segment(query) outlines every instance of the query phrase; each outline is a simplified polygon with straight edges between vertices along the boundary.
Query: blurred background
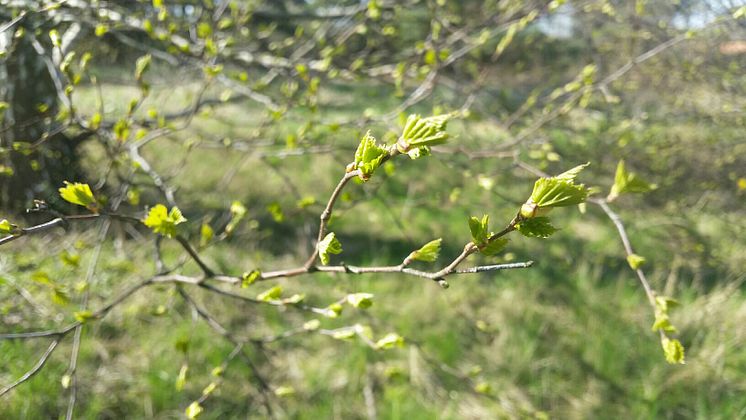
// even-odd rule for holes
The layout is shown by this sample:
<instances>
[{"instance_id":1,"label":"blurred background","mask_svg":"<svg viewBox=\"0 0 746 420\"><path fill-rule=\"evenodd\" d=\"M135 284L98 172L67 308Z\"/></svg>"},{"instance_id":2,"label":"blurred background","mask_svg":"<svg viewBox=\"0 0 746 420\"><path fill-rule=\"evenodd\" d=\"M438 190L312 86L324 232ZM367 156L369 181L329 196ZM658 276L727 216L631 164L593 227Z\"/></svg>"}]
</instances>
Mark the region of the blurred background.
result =
<instances>
[{"instance_id":1,"label":"blurred background","mask_svg":"<svg viewBox=\"0 0 746 420\"><path fill-rule=\"evenodd\" d=\"M746 418L746 271L746 4L741 0L528 1L364 0L240 0L64 1L0 0L0 217L24 227L83 210L58 198L63 181L85 182L117 212L140 218L155 204L178 205L188 220L181 229L209 265L234 276L255 269L266 271L302 265L315 245L320 213L367 130L382 142L395 143L408 114L460 114L449 123L450 140L420 160L399 157L385 164L370 181L347 186L330 223L345 251L332 261L356 265L395 265L430 239L444 238L439 261L414 267L433 271L448 264L470 240L467 218L489 214L494 231L507 224L530 194L538 172L555 174L590 161L579 179L603 198L610 192L618 162L656 188L642 194L623 194L609 205L620 215L653 289L680 302L670 316L687 351L685 365L666 364L646 295L629 265L614 223L597 205L556 210L551 214L560 231L547 240L514 235L507 249L496 257L472 256L466 266L534 260L532 268L452 277L447 291L430 281L397 274L352 275L321 273L254 284L234 291L251 297L280 284L287 295L304 294L307 304L323 308L350 293L373 293L373 305L366 309L347 307L334 319L284 306L256 305L190 287L191 296L235 335L258 339L230 358L234 345L205 323L171 284L149 287L117 306L105 319L85 325L79 337L67 336L37 375L0 399L0 418L64 418L70 407L71 354L77 362L74 418L178 418L215 383L202 402L201 418ZM189 275L200 273L176 241L158 240L145 226L114 220L83 221L1 245L0 257L0 333L54 329L69 325L82 307L100 308L124 289L158 272L153 256L158 248L166 265ZM0 384L5 387L30 369L49 346L48 340L0 340ZM405 339L404 346L377 352L360 339L307 333L278 337L317 318L326 330L359 325L377 338L394 331ZM27 213L41 199L48 210Z\"/></svg>"}]
</instances>

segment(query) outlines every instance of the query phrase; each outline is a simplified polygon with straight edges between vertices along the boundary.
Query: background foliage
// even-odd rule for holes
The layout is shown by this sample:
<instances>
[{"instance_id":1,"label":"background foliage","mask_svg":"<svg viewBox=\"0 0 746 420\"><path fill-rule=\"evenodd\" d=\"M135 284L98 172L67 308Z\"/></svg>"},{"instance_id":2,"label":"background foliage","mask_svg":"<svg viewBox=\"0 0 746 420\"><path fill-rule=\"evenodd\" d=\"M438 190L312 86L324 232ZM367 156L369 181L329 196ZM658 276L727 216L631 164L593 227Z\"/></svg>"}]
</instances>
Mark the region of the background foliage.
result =
<instances>
[{"instance_id":1,"label":"background foliage","mask_svg":"<svg viewBox=\"0 0 746 420\"><path fill-rule=\"evenodd\" d=\"M271 303L301 293L309 306L343 311L336 317L300 310L292 301L276 305L242 301L199 287L165 283L142 289L97 321L88 318L123 291L165 268L196 277L201 268L178 240L155 235L143 223L114 217L72 221L1 245L0 261L0 334L63 328L76 320L87 322L64 339L37 375L1 397L1 417L172 418L202 410L200 417L398 418L611 417L741 418L746 416L746 308L743 287L746 253L745 196L746 6L740 1L348 1L63 1L0 0L0 217L24 228L64 216L110 210L142 220L150 213L159 233L175 237L176 228L212 270L244 278L247 288L231 287L231 292ZM656 318L630 264L614 225L599 205L552 211L551 218L558 230L549 240L516 236L498 256L474 255L473 265L534 260L532 268L451 277L448 291L429 281L397 273L355 275L325 272L253 283L261 272L302 265L316 245L319 216L367 131L382 143L394 145L411 113L459 116L449 122L449 142L432 146L432 156L412 161L404 155L381 164L368 182L352 181L339 197L330 225L344 250L330 261L358 266L393 266L431 240L442 237L439 263L414 262L422 270L453 260L471 238L468 219L488 213L494 231L515 217L542 171L553 175L585 162L592 163L578 176L602 201L617 183L609 205L619 213L653 289L680 302L669 314L687 351L685 366L665 364L657 335L649 330ZM50 340L0 340L0 384L6 386L25 374L48 348ZM57 191L66 181L88 183L94 202L79 194L77 207ZM196 308L202 308L236 337L253 338L238 351Z\"/></svg>"}]
</instances>

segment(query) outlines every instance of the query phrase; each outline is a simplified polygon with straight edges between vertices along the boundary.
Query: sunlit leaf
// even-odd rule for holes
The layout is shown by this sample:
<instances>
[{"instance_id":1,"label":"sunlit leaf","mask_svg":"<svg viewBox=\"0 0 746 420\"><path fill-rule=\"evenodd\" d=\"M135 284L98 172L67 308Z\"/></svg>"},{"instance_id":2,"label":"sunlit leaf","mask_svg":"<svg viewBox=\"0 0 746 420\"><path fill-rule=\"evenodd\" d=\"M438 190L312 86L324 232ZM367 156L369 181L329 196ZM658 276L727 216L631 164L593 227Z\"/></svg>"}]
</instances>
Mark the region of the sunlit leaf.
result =
<instances>
[{"instance_id":1,"label":"sunlit leaf","mask_svg":"<svg viewBox=\"0 0 746 420\"><path fill-rule=\"evenodd\" d=\"M330 254L340 254L343 250L341 244L337 238L334 232L331 232L326 235L324 239L318 243L317 247L318 247L319 256L322 264L327 266L329 263L329 258Z\"/></svg>"}]
</instances>

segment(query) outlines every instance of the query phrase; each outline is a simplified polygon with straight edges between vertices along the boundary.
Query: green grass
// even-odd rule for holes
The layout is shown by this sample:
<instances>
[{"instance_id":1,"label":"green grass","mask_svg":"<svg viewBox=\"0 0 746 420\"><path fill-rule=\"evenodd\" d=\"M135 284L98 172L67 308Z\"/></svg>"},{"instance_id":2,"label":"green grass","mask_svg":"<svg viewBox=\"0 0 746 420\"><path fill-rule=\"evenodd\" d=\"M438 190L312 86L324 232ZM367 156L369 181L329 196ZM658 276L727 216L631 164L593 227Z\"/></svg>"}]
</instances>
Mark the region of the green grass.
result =
<instances>
[{"instance_id":1,"label":"green grass","mask_svg":"<svg viewBox=\"0 0 746 420\"><path fill-rule=\"evenodd\" d=\"M746 300L742 287L743 235L723 240L716 235L730 227L737 233L742 210L725 205L699 210L660 207L651 217L642 197L631 196L614 204L626 221L636 247L649 259L647 270L655 288L677 296L683 305L672 314L688 352L686 366L666 365L657 336L649 330L653 317L641 287L626 265L614 227L592 206L585 215L572 209L551 214L562 230L546 242L515 236L507 253L493 260L477 256L468 264L535 259L534 268L486 275L453 277L448 291L427 280L397 275L313 275L258 284L240 292L253 296L278 283L288 294L305 293L309 303L321 308L353 291L375 293L375 304L365 311L346 307L340 319L321 319L323 329L359 323L370 326L376 338L395 331L406 338L406 347L376 353L359 340L341 341L317 334L302 335L266 345L264 352L247 345L246 354L273 387L293 386L294 395L272 398L275 415L291 418L366 418L365 387L371 388L380 419L471 418L689 418L730 419L746 417ZM286 140L311 114L305 109L292 110L285 122L269 128L244 151L214 145L226 138L238 143L253 136L252 127L260 110L240 101L198 116L191 127L148 145L142 153L178 189L177 198L189 220L184 229L196 244L200 223L224 224L231 201L240 199L250 212L235 237L203 251L208 263L234 275L253 268L268 270L302 264L311 248L321 207L351 157L361 130L355 127L315 127L301 146L331 145L330 153L261 160L253 152L286 150ZM78 371L80 387L76 412L78 418L177 418L213 379L209 372L223 361L233 346L193 314L170 285L143 289L101 321L85 326ZM467 216L490 213L494 230L509 220L530 191L534 178L514 169L508 160L472 160L438 153L431 158L414 161L399 157L391 174L379 173L366 185L351 184L331 223L346 251L334 260L355 264L397 264L412 250L435 238L444 237L440 264L456 255L468 240ZM81 293L75 290L94 254L96 222L43 236L23 238L4 248L0 258L0 295L2 332L49 328L70 323ZM141 228L139 241L115 224L102 253L91 292L93 308L153 272L154 238ZM3 398L0 418L55 418L66 411L67 395L60 381L67 367L71 341L68 337L38 375ZM186 290L238 336L262 337L295 328L314 317L301 311L240 303L186 286ZM230 362L222 383L205 404L204 418L263 418L261 386L243 358ZM324 105L318 120L355 118L368 109L385 114L399 102L378 86L336 87L323 92ZM26 371L48 344L43 341L0 341L0 383L6 384ZM455 142L476 150L493 146L500 130L485 122L454 123ZM155 83L152 101L176 111L194 87L173 88ZM537 162L551 171L573 166L602 151L570 153L580 146L557 141L562 162ZM137 90L126 85L106 86L108 108L114 116ZM609 187L615 162L599 159L589 171L588 183ZM49 274L53 283L68 290L74 303L52 303L49 286L33 279L40 270ZM692 223L693 233L675 244L668 243L672 213ZM142 204L123 208L131 214L162 200L153 189L143 189ZM182 255L178 247L166 241L163 255L168 266L177 265ZM80 267L67 267L58 257L64 250L82 255ZM94 89L80 88L81 110L95 105ZM286 221L275 222L265 207L276 201L282 206ZM176 378L183 363L190 365L185 389L177 391ZM95 174L101 154L88 145L88 169ZM679 271L671 272L672 247L681 250ZM296 202L306 194L317 203L302 210ZM379 139L397 127L373 126ZM491 178L495 187L485 189L479 178ZM33 297L35 308L21 295L19 287ZM479 384L490 384L486 394L474 391ZM186 354L176 349L184 341L189 343ZM198 269L189 262L183 270L194 273Z\"/></svg>"}]
</instances>

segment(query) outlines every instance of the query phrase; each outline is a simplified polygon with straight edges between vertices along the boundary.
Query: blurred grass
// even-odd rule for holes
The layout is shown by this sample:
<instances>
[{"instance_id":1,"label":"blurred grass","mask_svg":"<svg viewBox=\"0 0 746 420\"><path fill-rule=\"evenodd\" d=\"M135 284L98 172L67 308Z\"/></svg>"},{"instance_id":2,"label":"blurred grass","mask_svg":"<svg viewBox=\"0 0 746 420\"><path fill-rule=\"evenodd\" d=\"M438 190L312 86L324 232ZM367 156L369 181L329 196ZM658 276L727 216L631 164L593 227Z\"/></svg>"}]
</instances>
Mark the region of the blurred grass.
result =
<instances>
[{"instance_id":1,"label":"blurred grass","mask_svg":"<svg viewBox=\"0 0 746 420\"><path fill-rule=\"evenodd\" d=\"M617 202L639 252L649 258L648 270L655 288L680 298L682 305L672 316L688 351L686 366L667 366L655 334L651 332L652 314L642 290L626 266L614 228L594 207L585 216L572 209L552 216L564 230L545 242L515 236L508 252L497 261L537 260L533 269L452 278L448 291L426 280L396 275L315 275L256 284L244 292L253 295L280 283L289 295L304 292L312 305L323 307L350 292L374 292L375 304L365 311L348 308L338 320L321 319L322 329L357 324L370 325L376 338L395 331L407 339L405 348L375 353L358 340L340 341L316 334L302 335L266 345L266 355L247 346L247 354L273 386L293 386L295 394L274 398L279 415L295 418L366 418L365 386L372 388L380 418L687 418L732 419L746 417L746 300L742 286L743 236L720 239L716 236L744 213L726 205L696 211L664 208L650 217L635 196ZM247 140L247 153L232 147L248 138L259 109L239 101L199 115L191 127L148 145L142 154L178 188L177 199L190 220L186 227L194 239L203 220L217 225L234 199L249 207L249 218L232 239L204 250L208 263L234 274L257 267L266 270L301 264L312 244L319 211L355 148L362 127L314 127L298 147L329 146L332 151L317 155L259 158L251 153L285 151L288 134L297 134L309 111L292 111L285 122L263 132L260 140ZM177 418L213 379L210 372L233 348L186 307L171 285L142 290L102 321L86 326L78 370L80 390L76 412L80 418ZM396 264L413 249L436 237L445 238L441 262L454 257L469 239L466 218L488 212L495 228L508 221L530 190L533 179L504 160L476 160L439 154L418 161L397 160L391 173L378 175L366 185L350 185L330 226L340 237L346 252L336 260L354 264ZM95 228L18 240L0 253L0 296L3 331L49 328L71 321L76 305L51 303L49 286L34 280L34 273L45 272L76 299L75 285L84 276L95 246ZM153 272L153 237L137 241L115 224L104 247L91 293L96 306ZM41 373L8 395L0 406L1 418L52 418L65 411L67 396L59 382L67 367L71 344L66 339ZM300 326L311 317L297 310L248 305L186 288L203 306L240 336L262 337ZM259 382L240 357L230 363L223 383L207 401L202 418L264 417ZM379 86L336 87L322 93L327 105L313 119L343 121L367 112L379 114L392 110L399 101ZM599 157L607 150L559 140L555 146L563 159L558 163L536 161L549 171L591 160L591 184L609 187L616 159ZM27 370L46 347L47 342L0 341L0 378L4 385ZM503 137L485 122L454 123L455 143L474 150L494 146ZM157 82L142 111L157 103L160 112L177 111L198 89L187 83L177 88ZM654 218L669 220L675 213L702 239L688 252L683 245L660 245L670 230ZM105 86L107 118L114 118L137 92L126 83ZM80 88L80 109L95 109L94 88ZM58 256L64 251L82 255L79 267L64 265ZM190 365L186 387L178 392L175 383L182 363ZM180 261L179 248L165 244L165 260L170 266ZM277 201L286 218L276 222L266 207ZM673 271L671 246L682 250L681 270ZM95 173L99 154L91 144L88 150L90 172ZM143 190L142 204L159 202L156 192ZM315 198L315 204L301 209L296 203L306 195ZM397 127L373 126L375 136L382 137ZM37 323L44 314L56 314L50 326ZM697 278L725 277L703 285ZM128 212L141 211L143 205L127 207ZM186 354L175 348L188 341ZM496 261L478 256L469 262ZM33 296L33 306L20 295ZM197 271L189 262L185 271Z\"/></svg>"}]
</instances>

